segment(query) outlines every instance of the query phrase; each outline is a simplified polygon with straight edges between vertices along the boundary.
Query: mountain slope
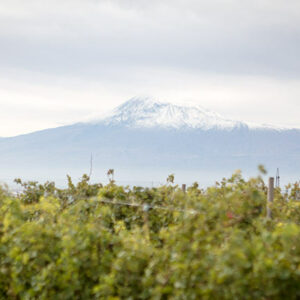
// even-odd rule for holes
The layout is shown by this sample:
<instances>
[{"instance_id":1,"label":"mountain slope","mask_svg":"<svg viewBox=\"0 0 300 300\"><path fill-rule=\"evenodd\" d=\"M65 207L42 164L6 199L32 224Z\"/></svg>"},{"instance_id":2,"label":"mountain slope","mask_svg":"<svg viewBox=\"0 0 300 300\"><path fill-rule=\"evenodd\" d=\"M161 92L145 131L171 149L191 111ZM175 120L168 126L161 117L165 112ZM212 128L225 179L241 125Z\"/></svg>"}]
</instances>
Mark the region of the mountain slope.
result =
<instances>
[{"instance_id":1,"label":"mountain slope","mask_svg":"<svg viewBox=\"0 0 300 300\"><path fill-rule=\"evenodd\" d=\"M76 124L37 132L16 137L0 139L0 164L3 178L9 177L60 178L69 173L78 176L82 173L89 171L90 157L93 153L93 168L94 176L103 176L108 168L115 168L124 180L132 181L137 180L153 180L164 177L168 173L186 174L183 180L197 180L197 175L203 172L204 176L201 180L205 182L208 173L214 172L214 179L239 168L249 172L255 169L258 164L263 163L272 171L279 167L287 174L294 174L297 178L300 167L300 131L296 129L290 129L286 130L268 126L258 126L254 128L246 123L227 120L219 115L201 108L175 105L153 101L148 99L132 99L116 109L110 114L89 122Z\"/></svg>"}]
</instances>

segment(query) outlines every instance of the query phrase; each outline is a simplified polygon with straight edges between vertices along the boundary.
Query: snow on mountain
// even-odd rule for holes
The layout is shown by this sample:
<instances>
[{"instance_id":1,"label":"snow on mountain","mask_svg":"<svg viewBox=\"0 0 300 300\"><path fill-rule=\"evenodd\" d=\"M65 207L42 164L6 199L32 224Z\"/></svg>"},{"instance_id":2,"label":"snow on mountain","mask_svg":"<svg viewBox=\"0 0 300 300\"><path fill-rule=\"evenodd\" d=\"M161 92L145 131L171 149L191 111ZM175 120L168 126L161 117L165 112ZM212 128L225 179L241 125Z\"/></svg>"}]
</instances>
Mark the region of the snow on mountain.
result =
<instances>
[{"instance_id":1,"label":"snow on mountain","mask_svg":"<svg viewBox=\"0 0 300 300\"><path fill-rule=\"evenodd\" d=\"M280 129L269 125L260 125L231 120L223 117L217 113L206 109L198 105L194 106L183 104L179 105L171 103L158 101L151 98L133 98L118 107L108 114L92 122L103 123L106 125L120 125L135 128L155 128L153 127L180 129L182 128L203 129L201 130L218 129L231 130L235 128L240 128L267 129Z\"/></svg>"},{"instance_id":2,"label":"snow on mountain","mask_svg":"<svg viewBox=\"0 0 300 300\"><path fill-rule=\"evenodd\" d=\"M240 127L242 123L225 119L216 113L207 110L199 106L186 106L173 104L159 101L149 98L133 98L115 109L110 116L106 117L103 121L108 125L108 124L112 125L123 124L130 127L142 127L151 128L155 127L172 128L178 129L183 128L200 128L206 130L214 128L227 129L232 129L236 127Z\"/></svg>"}]
</instances>

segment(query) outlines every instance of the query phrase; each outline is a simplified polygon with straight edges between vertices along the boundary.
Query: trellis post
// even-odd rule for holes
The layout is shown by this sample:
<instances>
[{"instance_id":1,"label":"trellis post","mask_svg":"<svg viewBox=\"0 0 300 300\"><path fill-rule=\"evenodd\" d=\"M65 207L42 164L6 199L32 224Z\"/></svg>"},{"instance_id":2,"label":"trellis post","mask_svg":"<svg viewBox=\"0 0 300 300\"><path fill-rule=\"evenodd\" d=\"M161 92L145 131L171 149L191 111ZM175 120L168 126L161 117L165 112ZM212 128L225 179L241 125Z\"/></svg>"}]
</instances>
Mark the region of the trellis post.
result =
<instances>
[{"instance_id":1,"label":"trellis post","mask_svg":"<svg viewBox=\"0 0 300 300\"><path fill-rule=\"evenodd\" d=\"M269 179L268 188L267 205L267 218L270 219L272 218L272 213L271 208L274 198L274 177L270 177Z\"/></svg>"}]
</instances>

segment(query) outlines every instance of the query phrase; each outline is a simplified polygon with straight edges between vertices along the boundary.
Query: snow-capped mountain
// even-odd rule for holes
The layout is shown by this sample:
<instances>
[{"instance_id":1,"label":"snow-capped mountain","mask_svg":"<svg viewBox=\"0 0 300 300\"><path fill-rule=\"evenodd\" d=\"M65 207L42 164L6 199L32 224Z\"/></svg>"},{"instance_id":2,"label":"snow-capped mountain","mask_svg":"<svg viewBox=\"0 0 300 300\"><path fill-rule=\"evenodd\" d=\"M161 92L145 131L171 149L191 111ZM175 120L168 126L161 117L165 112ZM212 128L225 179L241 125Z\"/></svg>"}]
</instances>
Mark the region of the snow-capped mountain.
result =
<instances>
[{"instance_id":1,"label":"snow-capped mountain","mask_svg":"<svg viewBox=\"0 0 300 300\"><path fill-rule=\"evenodd\" d=\"M203 183L207 183L209 177L214 180L232 172L238 168L249 172L256 170L257 164L264 164L271 171L275 171L277 167L291 177L297 179L295 175L299 176L300 162L300 130L279 128L264 125L254 126L247 123L229 120L215 113L198 106L172 104L143 98L133 98L106 115L88 122L82 122L66 126L50 129L10 138L0 138L0 180L9 177L24 177L30 179L53 179L62 178L67 174L78 176L89 170L91 153L93 157L93 177L102 178L108 168L114 168L120 179L129 182L161 179L171 173L178 174L186 182L199 180Z\"/></svg>"},{"instance_id":2,"label":"snow-capped mountain","mask_svg":"<svg viewBox=\"0 0 300 300\"><path fill-rule=\"evenodd\" d=\"M140 127L151 128L155 127L172 128L181 129L179 128L210 129L215 128L226 129L230 129L241 126L242 123L226 119L214 112L205 109L199 106L188 106L172 104L172 103L158 101L150 98L133 98L115 109L110 115L103 119L104 123L108 125L112 125L123 124L127 126L139 128Z\"/></svg>"},{"instance_id":3,"label":"snow-capped mountain","mask_svg":"<svg viewBox=\"0 0 300 300\"><path fill-rule=\"evenodd\" d=\"M117 125L135 128L150 128L195 129L209 130L213 129L228 130L243 128L279 129L281 128L270 125L261 125L232 120L226 118L215 112L206 109L199 105L192 105L183 103L179 104L175 104L167 102L163 102L155 99L146 97L142 98L136 98L131 99L105 115L94 120L93 123L102 123L106 125Z\"/></svg>"}]
</instances>

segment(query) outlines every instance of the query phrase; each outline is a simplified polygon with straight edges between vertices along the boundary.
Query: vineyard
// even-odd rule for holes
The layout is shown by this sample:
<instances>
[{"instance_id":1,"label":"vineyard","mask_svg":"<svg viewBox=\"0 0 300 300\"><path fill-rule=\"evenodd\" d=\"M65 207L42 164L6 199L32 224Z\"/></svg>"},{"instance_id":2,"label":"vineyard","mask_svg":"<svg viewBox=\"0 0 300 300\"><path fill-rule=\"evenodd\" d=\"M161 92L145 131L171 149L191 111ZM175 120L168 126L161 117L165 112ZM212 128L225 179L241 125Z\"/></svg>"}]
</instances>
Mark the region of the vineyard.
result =
<instances>
[{"instance_id":1,"label":"vineyard","mask_svg":"<svg viewBox=\"0 0 300 300\"><path fill-rule=\"evenodd\" d=\"M300 191L298 182L281 189L276 187L272 207L272 218L266 218L267 196L267 187L262 178L264 170L260 168L261 173L255 178L245 180L239 171L204 190L196 183L183 190L174 183L174 175L169 176L165 185L151 188L117 186L111 176L109 185L92 184L86 174L77 185L68 176L68 188L58 189L54 183L23 182L18 178L15 182L22 186L22 193L13 196L5 186L0 189L0 212L1 232L0 255L0 299L210 299L300 299L300 201L296 201Z\"/></svg>"}]
</instances>

